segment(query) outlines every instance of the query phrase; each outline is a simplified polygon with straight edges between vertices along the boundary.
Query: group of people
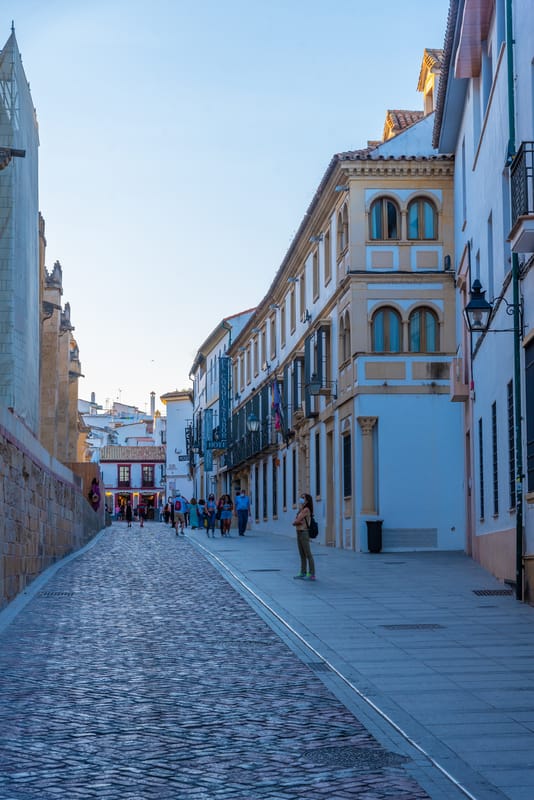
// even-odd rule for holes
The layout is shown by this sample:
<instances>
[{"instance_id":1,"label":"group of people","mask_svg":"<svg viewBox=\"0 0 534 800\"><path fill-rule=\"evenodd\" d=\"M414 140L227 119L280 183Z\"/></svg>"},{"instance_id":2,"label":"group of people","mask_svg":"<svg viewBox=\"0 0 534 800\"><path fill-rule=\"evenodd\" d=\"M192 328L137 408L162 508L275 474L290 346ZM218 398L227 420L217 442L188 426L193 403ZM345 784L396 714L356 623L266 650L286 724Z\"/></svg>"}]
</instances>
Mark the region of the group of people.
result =
<instances>
[{"instance_id":1,"label":"group of people","mask_svg":"<svg viewBox=\"0 0 534 800\"><path fill-rule=\"evenodd\" d=\"M138 519L141 527L144 527L144 522L147 517L147 511L146 507L141 505L134 509L129 500L128 502L115 506L115 518L119 521L126 520L128 528L132 527L132 522Z\"/></svg>"},{"instance_id":2,"label":"group of people","mask_svg":"<svg viewBox=\"0 0 534 800\"><path fill-rule=\"evenodd\" d=\"M163 509L163 517L165 524L169 524L175 529L176 535L184 535L186 526L190 526L192 530L205 529L207 536L215 538L215 530L218 525L222 537L229 536L233 517L237 518L238 532L240 536L244 536L247 529L251 512L250 499L244 489L237 493L234 504L229 494L225 493L216 502L215 495L210 493L207 500L192 498L188 501L179 491L174 499L169 498ZM300 559L300 571L294 578L315 581L315 565L313 555L311 551L309 531L313 514L313 499L308 493L302 493L299 499L299 509L293 523L296 529L298 551ZM127 503L123 514L130 528L132 525L133 513L131 503ZM140 514L140 523L143 527L144 515Z\"/></svg>"},{"instance_id":3,"label":"group of people","mask_svg":"<svg viewBox=\"0 0 534 800\"><path fill-rule=\"evenodd\" d=\"M192 530L205 529L207 536L215 538L215 531L217 526L222 536L229 536L233 517L237 518L239 536L244 536L246 531L251 513L250 499L244 490L240 490L233 503L230 495L225 493L217 501L214 494L210 493L207 500L192 498L188 501L179 491L174 499L169 498L163 510L164 522L174 527L177 535L184 534L185 527L190 526Z\"/></svg>"}]
</instances>

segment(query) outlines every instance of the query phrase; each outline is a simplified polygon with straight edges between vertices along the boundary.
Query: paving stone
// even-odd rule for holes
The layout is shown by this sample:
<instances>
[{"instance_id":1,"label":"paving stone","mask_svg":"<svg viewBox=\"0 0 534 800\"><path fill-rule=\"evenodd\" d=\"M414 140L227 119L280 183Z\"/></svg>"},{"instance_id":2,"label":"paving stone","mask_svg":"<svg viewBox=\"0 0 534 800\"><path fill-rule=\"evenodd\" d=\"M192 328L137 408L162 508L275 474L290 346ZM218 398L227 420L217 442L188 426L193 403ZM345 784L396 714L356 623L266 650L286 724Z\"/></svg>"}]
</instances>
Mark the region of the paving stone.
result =
<instances>
[{"instance_id":1,"label":"paving stone","mask_svg":"<svg viewBox=\"0 0 534 800\"><path fill-rule=\"evenodd\" d=\"M308 797L371 800L425 800L428 796L403 768L407 759L385 750L192 545L160 528L129 531L115 526L92 548L57 572L43 593L37 594L0 636L0 674L3 678L0 711L0 800L46 800L50 798L116 800L209 800L297 800Z\"/></svg>"}]
</instances>

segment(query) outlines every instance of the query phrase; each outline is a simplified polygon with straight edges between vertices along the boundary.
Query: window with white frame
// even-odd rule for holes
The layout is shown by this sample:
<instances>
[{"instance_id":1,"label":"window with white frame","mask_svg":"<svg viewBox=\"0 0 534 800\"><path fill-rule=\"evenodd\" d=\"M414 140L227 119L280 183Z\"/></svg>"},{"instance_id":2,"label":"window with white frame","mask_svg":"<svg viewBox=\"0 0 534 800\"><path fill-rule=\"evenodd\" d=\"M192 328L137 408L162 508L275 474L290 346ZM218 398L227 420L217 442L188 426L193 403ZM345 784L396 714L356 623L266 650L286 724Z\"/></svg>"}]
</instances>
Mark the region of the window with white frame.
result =
<instances>
[{"instance_id":1,"label":"window with white frame","mask_svg":"<svg viewBox=\"0 0 534 800\"><path fill-rule=\"evenodd\" d=\"M256 377L259 373L259 343L257 335L253 341L253 364L254 374Z\"/></svg>"},{"instance_id":2,"label":"window with white frame","mask_svg":"<svg viewBox=\"0 0 534 800\"><path fill-rule=\"evenodd\" d=\"M324 236L324 284L327 285L331 279L331 240L330 229L328 229Z\"/></svg>"},{"instance_id":3,"label":"window with white frame","mask_svg":"<svg viewBox=\"0 0 534 800\"><path fill-rule=\"evenodd\" d=\"M289 294L290 316L290 333L294 333L296 326L296 294L295 289L293 286Z\"/></svg>"},{"instance_id":4,"label":"window with white frame","mask_svg":"<svg viewBox=\"0 0 534 800\"><path fill-rule=\"evenodd\" d=\"M313 253L312 260L312 278L313 300L316 301L319 295L319 256L317 248Z\"/></svg>"},{"instance_id":5,"label":"window with white frame","mask_svg":"<svg viewBox=\"0 0 534 800\"><path fill-rule=\"evenodd\" d=\"M270 356L271 360L276 358L277 345L276 328L276 315L273 314L270 319L269 323L270 345Z\"/></svg>"},{"instance_id":6,"label":"window with white frame","mask_svg":"<svg viewBox=\"0 0 534 800\"><path fill-rule=\"evenodd\" d=\"M251 349L248 345L245 356L246 358L246 381L247 385L251 383L252 376L251 367Z\"/></svg>"},{"instance_id":7,"label":"window with white frame","mask_svg":"<svg viewBox=\"0 0 534 800\"><path fill-rule=\"evenodd\" d=\"M306 288L305 271L303 270L299 277L299 304L300 316L301 320L304 319L306 312Z\"/></svg>"}]
</instances>

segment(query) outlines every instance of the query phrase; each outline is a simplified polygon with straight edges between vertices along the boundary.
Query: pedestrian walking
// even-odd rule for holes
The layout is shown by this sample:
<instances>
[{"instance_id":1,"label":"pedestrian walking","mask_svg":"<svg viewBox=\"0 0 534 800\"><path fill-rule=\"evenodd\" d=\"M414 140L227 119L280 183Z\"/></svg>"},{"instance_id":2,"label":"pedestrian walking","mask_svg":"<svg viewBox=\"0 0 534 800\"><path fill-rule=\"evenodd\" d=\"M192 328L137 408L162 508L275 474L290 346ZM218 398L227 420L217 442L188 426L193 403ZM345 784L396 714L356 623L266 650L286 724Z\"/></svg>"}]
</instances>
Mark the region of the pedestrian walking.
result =
<instances>
[{"instance_id":1,"label":"pedestrian walking","mask_svg":"<svg viewBox=\"0 0 534 800\"><path fill-rule=\"evenodd\" d=\"M127 527L131 529L132 525L133 513L131 503L128 501L126 505L125 514L125 518L127 522Z\"/></svg>"},{"instance_id":2,"label":"pedestrian walking","mask_svg":"<svg viewBox=\"0 0 534 800\"><path fill-rule=\"evenodd\" d=\"M163 512L163 516L165 524L167 525L169 524L170 516L170 504L171 503L167 502L164 507Z\"/></svg>"},{"instance_id":3,"label":"pedestrian walking","mask_svg":"<svg viewBox=\"0 0 534 800\"><path fill-rule=\"evenodd\" d=\"M190 501L189 506L189 519L191 527L194 530L198 529L199 525L198 505L196 498L192 497Z\"/></svg>"},{"instance_id":4,"label":"pedestrian walking","mask_svg":"<svg viewBox=\"0 0 534 800\"><path fill-rule=\"evenodd\" d=\"M235 510L238 522L238 531L240 536L244 536L246 531L250 514L250 499L243 488L236 497Z\"/></svg>"},{"instance_id":5,"label":"pedestrian walking","mask_svg":"<svg viewBox=\"0 0 534 800\"><path fill-rule=\"evenodd\" d=\"M302 493L299 499L299 503L300 507L296 517L292 524L296 527L298 550L300 558L300 573L294 576L297 579L307 579L315 581L315 566L310 544L309 529L313 512L313 501L311 496L306 493Z\"/></svg>"},{"instance_id":6,"label":"pedestrian walking","mask_svg":"<svg viewBox=\"0 0 534 800\"><path fill-rule=\"evenodd\" d=\"M173 507L174 509L174 524L176 535L180 532L184 536L185 518L185 510L187 506L185 498L178 492L174 501Z\"/></svg>"},{"instance_id":7,"label":"pedestrian walking","mask_svg":"<svg viewBox=\"0 0 534 800\"><path fill-rule=\"evenodd\" d=\"M198 510L199 528L204 530L207 526L206 501L202 498L197 501L198 502L197 506Z\"/></svg>"},{"instance_id":8,"label":"pedestrian walking","mask_svg":"<svg viewBox=\"0 0 534 800\"><path fill-rule=\"evenodd\" d=\"M221 535L224 536L230 535L230 531L233 511L233 503L229 494L223 494L220 499L218 505L218 510L220 511L221 531Z\"/></svg>"},{"instance_id":9,"label":"pedestrian walking","mask_svg":"<svg viewBox=\"0 0 534 800\"><path fill-rule=\"evenodd\" d=\"M206 506L207 528L207 534L209 539L210 531L211 530L213 539L214 538L215 524L216 521L217 505L214 494L210 494L207 501Z\"/></svg>"},{"instance_id":10,"label":"pedestrian walking","mask_svg":"<svg viewBox=\"0 0 534 800\"><path fill-rule=\"evenodd\" d=\"M145 506L139 506L138 513L138 515L140 523L140 527L143 528L144 526L144 522L146 513Z\"/></svg>"}]
</instances>

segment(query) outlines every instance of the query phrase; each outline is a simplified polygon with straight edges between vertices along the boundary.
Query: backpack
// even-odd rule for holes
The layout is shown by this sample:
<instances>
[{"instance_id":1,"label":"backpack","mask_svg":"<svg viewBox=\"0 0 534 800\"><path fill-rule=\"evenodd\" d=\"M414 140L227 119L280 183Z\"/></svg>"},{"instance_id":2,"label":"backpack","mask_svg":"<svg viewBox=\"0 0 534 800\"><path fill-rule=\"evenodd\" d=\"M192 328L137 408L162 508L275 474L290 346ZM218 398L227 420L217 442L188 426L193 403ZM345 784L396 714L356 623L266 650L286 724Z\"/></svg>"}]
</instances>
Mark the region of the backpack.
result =
<instances>
[{"instance_id":1,"label":"backpack","mask_svg":"<svg viewBox=\"0 0 534 800\"><path fill-rule=\"evenodd\" d=\"M308 528L309 539L313 539L317 538L319 531L317 522L312 514L310 520Z\"/></svg>"}]
</instances>

